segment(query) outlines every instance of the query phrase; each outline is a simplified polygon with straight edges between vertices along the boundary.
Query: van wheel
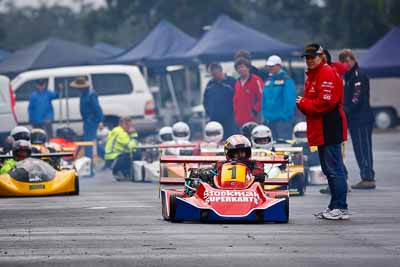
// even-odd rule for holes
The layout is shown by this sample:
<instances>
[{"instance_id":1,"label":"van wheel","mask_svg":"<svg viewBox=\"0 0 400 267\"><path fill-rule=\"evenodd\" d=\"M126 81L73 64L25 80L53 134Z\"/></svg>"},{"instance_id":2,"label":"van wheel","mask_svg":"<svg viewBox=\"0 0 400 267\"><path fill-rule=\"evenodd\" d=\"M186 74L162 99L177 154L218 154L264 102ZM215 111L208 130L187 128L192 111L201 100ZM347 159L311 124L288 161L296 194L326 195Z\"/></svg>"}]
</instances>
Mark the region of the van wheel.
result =
<instances>
[{"instance_id":1,"label":"van wheel","mask_svg":"<svg viewBox=\"0 0 400 267\"><path fill-rule=\"evenodd\" d=\"M395 111L389 108L384 108L386 109L380 109L376 111L374 116L375 122L375 126L379 129L386 129L394 127L396 123L396 117Z\"/></svg>"},{"instance_id":2,"label":"van wheel","mask_svg":"<svg viewBox=\"0 0 400 267\"><path fill-rule=\"evenodd\" d=\"M117 126L118 126L120 118L117 116L105 116L103 122L103 124L111 130L112 129Z\"/></svg>"}]
</instances>

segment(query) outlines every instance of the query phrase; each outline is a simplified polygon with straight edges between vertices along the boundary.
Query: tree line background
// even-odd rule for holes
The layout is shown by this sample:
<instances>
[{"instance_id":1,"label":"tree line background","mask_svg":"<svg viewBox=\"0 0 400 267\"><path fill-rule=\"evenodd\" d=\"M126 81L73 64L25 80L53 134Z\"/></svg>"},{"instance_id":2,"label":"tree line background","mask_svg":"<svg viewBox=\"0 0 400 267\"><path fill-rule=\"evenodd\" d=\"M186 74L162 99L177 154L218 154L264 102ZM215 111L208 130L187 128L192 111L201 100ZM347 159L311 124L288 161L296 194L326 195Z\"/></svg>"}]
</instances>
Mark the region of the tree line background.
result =
<instances>
[{"instance_id":1,"label":"tree line background","mask_svg":"<svg viewBox=\"0 0 400 267\"><path fill-rule=\"evenodd\" d=\"M400 25L400 1L395 0L239 0L106 0L105 7L96 9L80 0L73 0L80 5L79 12L68 7L56 5L51 6L41 5L35 8L31 7L16 7L11 0L0 0L5 7L0 13L0 48L12 51L25 47L33 43L52 36L91 45L97 42L106 42L123 48L127 48L135 45L142 40L155 25L162 19L168 20L187 33L199 39L205 30L205 26L212 24L219 14L224 13L243 23L268 34L285 42L301 45L311 41L317 41L331 48L349 47L356 48L368 48L394 26Z\"/></svg>"}]
</instances>

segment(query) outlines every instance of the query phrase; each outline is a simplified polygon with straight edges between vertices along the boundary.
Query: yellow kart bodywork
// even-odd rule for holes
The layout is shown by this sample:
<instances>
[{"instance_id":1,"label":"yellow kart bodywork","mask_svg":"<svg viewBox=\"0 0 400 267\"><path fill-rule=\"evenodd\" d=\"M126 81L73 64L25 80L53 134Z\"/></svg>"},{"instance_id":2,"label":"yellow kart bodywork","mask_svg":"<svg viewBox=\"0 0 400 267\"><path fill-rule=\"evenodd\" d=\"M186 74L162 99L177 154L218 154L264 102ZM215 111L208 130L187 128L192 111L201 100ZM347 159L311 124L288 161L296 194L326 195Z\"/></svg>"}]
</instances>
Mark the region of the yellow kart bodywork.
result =
<instances>
[{"instance_id":1,"label":"yellow kart bodywork","mask_svg":"<svg viewBox=\"0 0 400 267\"><path fill-rule=\"evenodd\" d=\"M291 147L285 146L283 147L275 147L275 152L272 153L271 151L260 149L253 149L253 156L262 157L273 157L273 155L282 156L287 155L291 155L292 159L289 160L289 164L282 170L272 176L267 178L269 180L286 178L289 182L289 194L292 196L304 195L304 190L301 190L300 187L305 188L304 172L303 151L302 147ZM277 190L281 187L278 185L265 185L264 188L266 190ZM298 155L299 159L297 160L293 160L294 155Z\"/></svg>"},{"instance_id":2,"label":"yellow kart bodywork","mask_svg":"<svg viewBox=\"0 0 400 267\"><path fill-rule=\"evenodd\" d=\"M59 195L66 194L79 195L79 179L76 174L75 170L63 170L61 171L57 171L55 176L52 180L43 182L25 182L19 181L15 179L8 174L0 175L0 197L17 197L38 196Z\"/></svg>"}]
</instances>

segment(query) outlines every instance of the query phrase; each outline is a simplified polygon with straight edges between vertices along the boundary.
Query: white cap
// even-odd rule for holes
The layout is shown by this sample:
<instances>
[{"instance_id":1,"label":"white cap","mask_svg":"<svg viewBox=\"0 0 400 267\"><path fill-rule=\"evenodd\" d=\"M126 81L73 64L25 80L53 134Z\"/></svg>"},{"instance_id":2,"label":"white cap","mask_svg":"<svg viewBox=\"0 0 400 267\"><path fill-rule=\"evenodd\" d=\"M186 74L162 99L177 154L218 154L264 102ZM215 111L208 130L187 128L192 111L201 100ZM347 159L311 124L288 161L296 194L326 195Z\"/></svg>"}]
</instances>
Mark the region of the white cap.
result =
<instances>
[{"instance_id":1,"label":"white cap","mask_svg":"<svg viewBox=\"0 0 400 267\"><path fill-rule=\"evenodd\" d=\"M275 55L270 56L267 60L267 61L266 65L269 66L282 65L282 60L279 56Z\"/></svg>"}]
</instances>

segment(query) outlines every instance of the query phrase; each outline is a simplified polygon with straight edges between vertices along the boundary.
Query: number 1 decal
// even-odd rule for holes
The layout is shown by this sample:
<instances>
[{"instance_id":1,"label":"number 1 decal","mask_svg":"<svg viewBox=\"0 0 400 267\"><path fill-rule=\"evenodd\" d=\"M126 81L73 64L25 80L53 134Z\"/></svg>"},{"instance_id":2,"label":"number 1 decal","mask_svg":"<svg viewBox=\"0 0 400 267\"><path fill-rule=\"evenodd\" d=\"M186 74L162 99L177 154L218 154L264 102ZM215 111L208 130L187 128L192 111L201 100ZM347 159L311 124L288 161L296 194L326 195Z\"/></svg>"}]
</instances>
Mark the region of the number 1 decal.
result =
<instances>
[{"instance_id":1,"label":"number 1 decal","mask_svg":"<svg viewBox=\"0 0 400 267\"><path fill-rule=\"evenodd\" d=\"M236 179L236 166L231 167L229 170L231 170L232 176L231 177L232 179Z\"/></svg>"}]
</instances>

